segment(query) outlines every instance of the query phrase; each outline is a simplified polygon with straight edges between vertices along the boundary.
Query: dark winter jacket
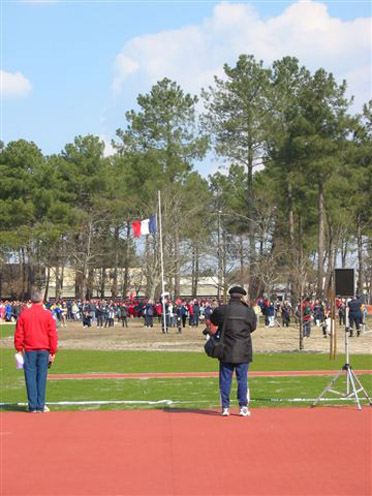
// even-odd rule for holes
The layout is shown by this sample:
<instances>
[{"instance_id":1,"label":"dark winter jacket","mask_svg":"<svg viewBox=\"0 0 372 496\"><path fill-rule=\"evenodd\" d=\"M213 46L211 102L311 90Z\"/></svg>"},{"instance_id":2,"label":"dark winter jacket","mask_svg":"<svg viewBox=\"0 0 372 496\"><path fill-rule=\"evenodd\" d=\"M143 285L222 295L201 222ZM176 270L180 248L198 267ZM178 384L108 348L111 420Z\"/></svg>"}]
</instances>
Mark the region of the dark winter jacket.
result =
<instances>
[{"instance_id":1,"label":"dark winter jacket","mask_svg":"<svg viewBox=\"0 0 372 496\"><path fill-rule=\"evenodd\" d=\"M253 310L246 304L239 299L232 298L228 305L221 306L215 309L210 317L210 321L216 326L218 325L218 333L222 330L225 313L228 312L227 322L223 338L225 346L225 351L221 361L234 364L241 363L248 363L252 361L252 349L251 334L256 328L256 316Z\"/></svg>"},{"instance_id":2,"label":"dark winter jacket","mask_svg":"<svg viewBox=\"0 0 372 496\"><path fill-rule=\"evenodd\" d=\"M350 301L349 301L348 305L349 311L349 316L351 313L351 315L359 317L362 315L361 306L362 303L360 299L354 299Z\"/></svg>"}]
</instances>

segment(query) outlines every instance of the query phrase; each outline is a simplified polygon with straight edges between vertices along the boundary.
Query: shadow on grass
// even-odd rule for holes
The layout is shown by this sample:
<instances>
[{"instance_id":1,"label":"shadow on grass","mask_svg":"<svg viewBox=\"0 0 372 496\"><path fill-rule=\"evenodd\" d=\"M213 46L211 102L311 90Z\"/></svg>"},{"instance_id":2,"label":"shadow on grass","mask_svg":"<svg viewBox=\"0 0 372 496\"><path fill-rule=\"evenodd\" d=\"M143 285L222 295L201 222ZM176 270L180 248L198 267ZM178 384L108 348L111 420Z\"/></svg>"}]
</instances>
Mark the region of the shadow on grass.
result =
<instances>
[{"instance_id":1,"label":"shadow on grass","mask_svg":"<svg viewBox=\"0 0 372 496\"><path fill-rule=\"evenodd\" d=\"M0 406L0 411L7 411L20 412L29 413L25 406L15 405L4 405Z\"/></svg>"}]
</instances>

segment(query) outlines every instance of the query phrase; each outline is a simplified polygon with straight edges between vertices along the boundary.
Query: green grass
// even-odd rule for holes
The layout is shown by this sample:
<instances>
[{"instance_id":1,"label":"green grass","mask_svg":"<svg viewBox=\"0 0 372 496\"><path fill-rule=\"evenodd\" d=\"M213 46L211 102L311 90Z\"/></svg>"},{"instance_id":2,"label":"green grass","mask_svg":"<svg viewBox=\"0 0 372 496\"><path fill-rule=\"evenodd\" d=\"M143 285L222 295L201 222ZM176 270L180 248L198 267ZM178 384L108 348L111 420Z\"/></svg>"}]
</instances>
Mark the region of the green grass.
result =
<instances>
[{"instance_id":1,"label":"green grass","mask_svg":"<svg viewBox=\"0 0 372 496\"><path fill-rule=\"evenodd\" d=\"M49 402L70 401L126 401L130 402L171 400L176 403L170 406L181 408L215 408L219 406L218 379L212 378L189 378L185 379L173 378L175 379L121 380L94 380L52 381L48 383L47 397ZM309 406L311 402L297 402L284 401L296 398L312 399L318 396L330 381L332 377L295 377L277 378L251 377L249 381L253 406ZM127 404L60 406L54 406L53 409L104 409L163 408L165 405L145 405L128 403ZM23 379L4 391L8 403L27 402ZM372 376L362 374L359 378L366 389L371 391L372 383ZM232 406L237 406L236 398L236 385L234 381L232 392ZM341 391L346 391L345 381L341 379L337 387Z\"/></svg>"},{"instance_id":2,"label":"green grass","mask_svg":"<svg viewBox=\"0 0 372 496\"><path fill-rule=\"evenodd\" d=\"M0 338L4 338L10 336L14 336L15 324L0 324Z\"/></svg>"},{"instance_id":3,"label":"green grass","mask_svg":"<svg viewBox=\"0 0 372 496\"><path fill-rule=\"evenodd\" d=\"M174 378L158 379L109 379L48 381L47 398L49 402L70 401L154 401L164 400L183 401L175 406L186 408L215 408L219 406L218 378ZM218 361L207 358L203 353L184 352L89 351L60 350L52 370L51 374L88 373L193 372L218 371ZM332 377L250 377L249 383L254 406L271 406L296 405L305 406L310 403L301 403L266 401L270 399L316 398L330 381ZM344 363L344 356L340 354L335 361L330 361L327 354L293 353L277 353L273 354L255 354L251 371L310 370L334 370L335 375ZM8 403L27 402L22 370L16 370L13 350L4 349L0 351L1 397L1 402ZM91 409L158 408L164 406L133 404L112 405L59 406L52 409ZM355 355L352 359L353 369L372 369L372 359L370 355ZM359 378L367 391L372 392L372 375L360 375ZM344 379L340 380L337 387L341 391L345 391ZM236 397L236 387L234 383L231 399ZM335 397L331 393L327 397Z\"/></svg>"},{"instance_id":4,"label":"green grass","mask_svg":"<svg viewBox=\"0 0 372 496\"><path fill-rule=\"evenodd\" d=\"M166 372L203 372L216 371L218 367L218 361L209 358L201 352L120 351L60 350L57 355L55 363L51 372L56 374L73 373L133 373ZM255 354L251 369L253 371L309 370L336 370L344 364L344 355L338 355L336 360L329 360L328 354L314 353L297 353L275 353ZM352 361L354 369L372 369L372 355L354 355ZM4 349L0 353L3 364L4 371L13 369L14 362L14 350Z\"/></svg>"}]
</instances>

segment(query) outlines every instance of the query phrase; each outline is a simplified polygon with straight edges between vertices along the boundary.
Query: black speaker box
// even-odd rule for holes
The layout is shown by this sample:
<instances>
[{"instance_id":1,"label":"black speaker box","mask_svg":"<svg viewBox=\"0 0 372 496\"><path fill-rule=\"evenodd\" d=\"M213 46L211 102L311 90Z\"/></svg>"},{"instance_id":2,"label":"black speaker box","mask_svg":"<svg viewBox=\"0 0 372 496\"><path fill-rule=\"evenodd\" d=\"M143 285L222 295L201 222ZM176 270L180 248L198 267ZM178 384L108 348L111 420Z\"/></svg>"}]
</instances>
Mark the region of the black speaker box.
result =
<instances>
[{"instance_id":1,"label":"black speaker box","mask_svg":"<svg viewBox=\"0 0 372 496\"><path fill-rule=\"evenodd\" d=\"M355 292L354 281L354 269L335 269L335 292L336 296L346 297L350 297L354 296Z\"/></svg>"}]
</instances>

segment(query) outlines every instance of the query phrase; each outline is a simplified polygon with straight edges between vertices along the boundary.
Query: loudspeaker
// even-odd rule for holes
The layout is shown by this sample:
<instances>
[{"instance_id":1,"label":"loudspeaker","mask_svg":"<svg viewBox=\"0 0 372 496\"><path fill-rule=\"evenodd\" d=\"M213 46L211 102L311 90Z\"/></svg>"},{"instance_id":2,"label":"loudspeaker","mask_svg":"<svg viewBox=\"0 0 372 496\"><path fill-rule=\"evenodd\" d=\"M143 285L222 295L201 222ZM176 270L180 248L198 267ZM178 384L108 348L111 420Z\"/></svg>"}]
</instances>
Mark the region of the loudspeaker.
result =
<instances>
[{"instance_id":1,"label":"loudspeaker","mask_svg":"<svg viewBox=\"0 0 372 496\"><path fill-rule=\"evenodd\" d=\"M346 297L350 297L354 296L355 292L354 279L354 269L335 269L335 294L339 296Z\"/></svg>"}]
</instances>

